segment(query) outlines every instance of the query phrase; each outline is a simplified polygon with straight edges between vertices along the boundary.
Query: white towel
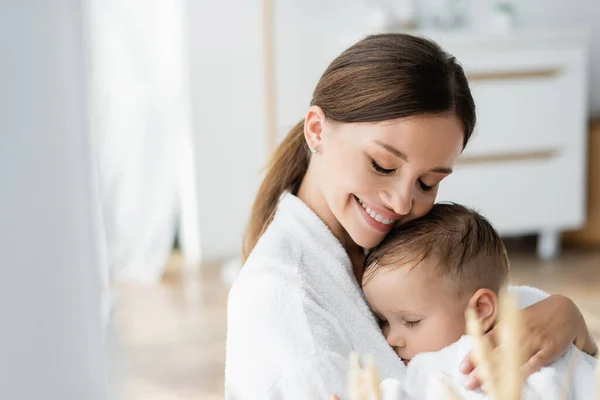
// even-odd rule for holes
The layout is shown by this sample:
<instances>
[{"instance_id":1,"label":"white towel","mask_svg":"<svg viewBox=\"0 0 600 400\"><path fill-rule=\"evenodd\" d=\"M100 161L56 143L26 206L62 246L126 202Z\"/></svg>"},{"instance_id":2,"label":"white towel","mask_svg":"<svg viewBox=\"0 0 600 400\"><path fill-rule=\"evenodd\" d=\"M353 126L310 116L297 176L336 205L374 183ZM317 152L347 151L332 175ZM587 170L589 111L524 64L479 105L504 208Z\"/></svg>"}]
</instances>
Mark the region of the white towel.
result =
<instances>
[{"instance_id":1,"label":"white towel","mask_svg":"<svg viewBox=\"0 0 600 400\"><path fill-rule=\"evenodd\" d=\"M347 400L347 379L350 353L355 352L362 356L371 355L378 367L382 378L394 377L401 380L407 369L386 342L354 276L350 259L340 243L321 220L298 198L288 193L282 196L274 219L258 243L233 285L229 294L226 352L225 389L227 399L283 399L288 400L327 399L332 392ZM546 294L531 292L531 296L538 302ZM519 297L529 289L517 289Z\"/></svg>"},{"instance_id":2,"label":"white towel","mask_svg":"<svg viewBox=\"0 0 600 400\"><path fill-rule=\"evenodd\" d=\"M439 380L444 379L463 400L477 400L490 398L480 390L470 391L464 388L464 382L465 376L460 373L458 367L467 353L472 347L472 338L464 335L460 340L440 351L420 354L413 358L407 369L405 376L401 380L389 379L381 383L381 388L384 395L383 400L447 400ZM537 399L550 400L558 400L563 398L563 389L569 378L571 383L568 387L567 400L587 400L593 398L594 384L594 373L597 360L573 347L556 362L532 375L526 382L523 389L523 400ZM569 364L574 361L574 371L570 373Z\"/></svg>"}]
</instances>

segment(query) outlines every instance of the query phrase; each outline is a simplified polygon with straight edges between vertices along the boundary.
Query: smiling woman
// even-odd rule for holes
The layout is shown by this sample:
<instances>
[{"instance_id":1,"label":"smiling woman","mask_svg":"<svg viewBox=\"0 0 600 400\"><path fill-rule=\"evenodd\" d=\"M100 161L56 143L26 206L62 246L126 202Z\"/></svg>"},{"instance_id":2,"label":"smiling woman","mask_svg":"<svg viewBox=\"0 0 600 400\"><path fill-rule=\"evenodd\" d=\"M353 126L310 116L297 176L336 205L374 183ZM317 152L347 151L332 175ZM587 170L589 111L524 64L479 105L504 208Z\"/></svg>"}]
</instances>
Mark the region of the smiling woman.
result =
<instances>
[{"instance_id":1,"label":"smiling woman","mask_svg":"<svg viewBox=\"0 0 600 400\"><path fill-rule=\"evenodd\" d=\"M299 198L307 198L306 202L326 223L336 236L344 242L353 242L363 248L371 248L378 244L392 227L392 223L384 224L377 217L396 223L402 223L423 215L430 209L434 202L439 182L451 172L453 163L460 153L464 144L464 124L453 114L446 114L396 119L382 123L342 123L330 121L319 106L312 106L309 110L305 122L304 134L309 146L322 150L310 165L298 192ZM316 185L320 187L321 200L316 199L311 193Z\"/></svg>"},{"instance_id":2,"label":"smiling woman","mask_svg":"<svg viewBox=\"0 0 600 400\"><path fill-rule=\"evenodd\" d=\"M367 37L348 49L332 62L320 79L304 119L293 128L275 151L253 206L244 242L245 264L229 294L226 369L226 397L233 399L328 398L331 393L345 394L348 359L352 352L373 355L383 377L403 377L405 366L385 340L360 288L366 250L378 245L393 226L424 216L433 207L439 183L452 171L454 163L471 136L475 123L475 107L462 67L436 44L425 39L403 34L386 34ZM547 342L548 322L567 319L573 323L562 326L560 346L542 348L547 358L558 357L576 336L588 334L580 312L567 299L555 298L554 303L564 305L557 311L544 302L537 308L535 327L545 327L531 336L533 355ZM536 362L552 361L537 356Z\"/></svg>"}]
</instances>

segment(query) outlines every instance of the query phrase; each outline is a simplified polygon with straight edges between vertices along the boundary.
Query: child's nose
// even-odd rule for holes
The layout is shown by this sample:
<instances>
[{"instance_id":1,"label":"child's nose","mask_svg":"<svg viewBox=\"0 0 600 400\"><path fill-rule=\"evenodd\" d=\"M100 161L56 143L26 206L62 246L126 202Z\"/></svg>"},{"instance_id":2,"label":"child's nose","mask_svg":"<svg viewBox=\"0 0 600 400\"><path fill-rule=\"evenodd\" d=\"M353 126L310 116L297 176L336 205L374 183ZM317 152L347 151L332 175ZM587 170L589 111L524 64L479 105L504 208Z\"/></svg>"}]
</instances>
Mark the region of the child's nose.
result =
<instances>
[{"instance_id":1,"label":"child's nose","mask_svg":"<svg viewBox=\"0 0 600 400\"><path fill-rule=\"evenodd\" d=\"M402 337L393 335L386 335L386 340L391 347L395 349L398 348L402 348L406 347L406 342Z\"/></svg>"}]
</instances>

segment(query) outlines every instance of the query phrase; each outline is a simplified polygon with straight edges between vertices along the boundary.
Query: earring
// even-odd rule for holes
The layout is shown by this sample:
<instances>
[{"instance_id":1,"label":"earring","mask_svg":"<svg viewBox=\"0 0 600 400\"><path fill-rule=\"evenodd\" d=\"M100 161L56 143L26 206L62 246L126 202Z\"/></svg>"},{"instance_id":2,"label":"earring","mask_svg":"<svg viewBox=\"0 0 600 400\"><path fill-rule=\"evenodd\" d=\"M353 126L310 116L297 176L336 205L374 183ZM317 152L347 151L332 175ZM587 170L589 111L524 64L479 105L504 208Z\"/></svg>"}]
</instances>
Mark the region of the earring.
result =
<instances>
[{"instance_id":1,"label":"earring","mask_svg":"<svg viewBox=\"0 0 600 400\"><path fill-rule=\"evenodd\" d=\"M312 154L316 154L317 152L317 147L313 147L315 148L310 148L310 150Z\"/></svg>"}]
</instances>

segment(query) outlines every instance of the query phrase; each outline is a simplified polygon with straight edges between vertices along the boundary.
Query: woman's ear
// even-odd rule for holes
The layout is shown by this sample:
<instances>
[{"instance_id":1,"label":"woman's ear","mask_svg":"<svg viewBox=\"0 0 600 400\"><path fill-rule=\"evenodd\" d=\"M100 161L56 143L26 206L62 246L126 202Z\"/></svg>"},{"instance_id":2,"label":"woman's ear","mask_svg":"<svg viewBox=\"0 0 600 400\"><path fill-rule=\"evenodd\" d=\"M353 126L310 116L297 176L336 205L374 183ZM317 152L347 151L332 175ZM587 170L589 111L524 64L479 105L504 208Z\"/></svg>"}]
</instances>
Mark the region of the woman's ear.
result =
<instances>
[{"instance_id":1,"label":"woman's ear","mask_svg":"<svg viewBox=\"0 0 600 400\"><path fill-rule=\"evenodd\" d=\"M323 130L325 126L326 120L324 112L319 106L311 106L308 111L304 121L304 133L305 139L309 147L313 152L317 152L321 147Z\"/></svg>"},{"instance_id":2,"label":"woman's ear","mask_svg":"<svg viewBox=\"0 0 600 400\"><path fill-rule=\"evenodd\" d=\"M469 307L474 309L484 331L485 332L489 331L493 326L496 320L498 309L498 297L491 289L479 289L471 298L469 301Z\"/></svg>"}]
</instances>

